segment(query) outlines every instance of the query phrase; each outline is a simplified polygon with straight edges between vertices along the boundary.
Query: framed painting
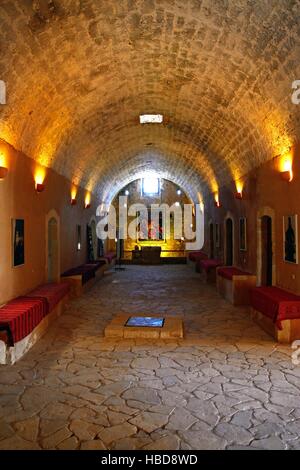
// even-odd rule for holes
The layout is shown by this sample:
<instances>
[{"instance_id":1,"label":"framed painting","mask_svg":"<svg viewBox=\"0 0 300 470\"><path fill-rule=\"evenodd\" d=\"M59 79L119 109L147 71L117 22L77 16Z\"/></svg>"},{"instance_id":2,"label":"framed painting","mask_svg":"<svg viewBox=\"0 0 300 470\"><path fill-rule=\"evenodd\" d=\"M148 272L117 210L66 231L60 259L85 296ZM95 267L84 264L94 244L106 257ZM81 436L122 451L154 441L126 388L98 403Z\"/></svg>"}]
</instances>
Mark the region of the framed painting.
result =
<instances>
[{"instance_id":1,"label":"framed painting","mask_svg":"<svg viewBox=\"0 0 300 470\"><path fill-rule=\"evenodd\" d=\"M158 211L155 218L155 209L152 214L150 207L148 210L148 220L141 219L141 223L138 224L137 229L137 241L140 242L155 241L160 242L164 242L166 234L165 233L165 212ZM136 214L140 217L140 212ZM153 214L154 216L152 220Z\"/></svg>"},{"instance_id":2,"label":"framed painting","mask_svg":"<svg viewBox=\"0 0 300 470\"><path fill-rule=\"evenodd\" d=\"M283 245L284 261L288 263L298 264L298 215L284 215L283 218Z\"/></svg>"},{"instance_id":3,"label":"framed painting","mask_svg":"<svg viewBox=\"0 0 300 470\"><path fill-rule=\"evenodd\" d=\"M239 241L240 251L246 251L247 249L247 224L246 219L245 217L241 217L239 220Z\"/></svg>"},{"instance_id":4,"label":"framed painting","mask_svg":"<svg viewBox=\"0 0 300 470\"><path fill-rule=\"evenodd\" d=\"M13 252L12 256L13 260L13 267L24 265L25 261L25 256L24 233L24 219L12 219L12 242Z\"/></svg>"}]
</instances>

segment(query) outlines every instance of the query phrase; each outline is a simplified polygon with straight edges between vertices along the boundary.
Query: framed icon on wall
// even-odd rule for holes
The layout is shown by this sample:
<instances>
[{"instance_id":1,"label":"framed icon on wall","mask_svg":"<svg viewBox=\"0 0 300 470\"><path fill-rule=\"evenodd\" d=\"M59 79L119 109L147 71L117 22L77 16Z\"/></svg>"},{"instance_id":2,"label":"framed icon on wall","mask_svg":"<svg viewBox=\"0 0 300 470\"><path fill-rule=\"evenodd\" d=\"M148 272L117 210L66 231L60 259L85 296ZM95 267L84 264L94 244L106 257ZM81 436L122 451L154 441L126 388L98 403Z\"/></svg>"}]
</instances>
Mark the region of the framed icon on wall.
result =
<instances>
[{"instance_id":1,"label":"framed icon on wall","mask_svg":"<svg viewBox=\"0 0 300 470\"><path fill-rule=\"evenodd\" d=\"M25 261L24 227L24 219L12 219L12 241L13 251L12 255L13 261L13 267L24 265Z\"/></svg>"},{"instance_id":2,"label":"framed icon on wall","mask_svg":"<svg viewBox=\"0 0 300 470\"><path fill-rule=\"evenodd\" d=\"M239 220L239 241L240 251L246 251L247 249L247 222L245 217L241 217Z\"/></svg>"},{"instance_id":3,"label":"framed icon on wall","mask_svg":"<svg viewBox=\"0 0 300 470\"><path fill-rule=\"evenodd\" d=\"M283 245L284 261L290 263L298 264L298 215L284 215L283 218Z\"/></svg>"}]
</instances>

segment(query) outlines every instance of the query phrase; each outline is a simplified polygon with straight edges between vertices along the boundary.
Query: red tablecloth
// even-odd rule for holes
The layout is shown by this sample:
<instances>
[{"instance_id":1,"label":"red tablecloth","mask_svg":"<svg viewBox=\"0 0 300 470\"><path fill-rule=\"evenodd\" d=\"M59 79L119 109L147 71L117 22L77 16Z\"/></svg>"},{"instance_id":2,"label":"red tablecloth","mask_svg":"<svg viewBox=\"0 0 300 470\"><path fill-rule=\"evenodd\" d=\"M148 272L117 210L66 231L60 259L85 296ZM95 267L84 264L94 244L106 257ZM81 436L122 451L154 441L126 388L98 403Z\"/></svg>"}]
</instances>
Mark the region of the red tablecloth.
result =
<instances>
[{"instance_id":1,"label":"red tablecloth","mask_svg":"<svg viewBox=\"0 0 300 470\"><path fill-rule=\"evenodd\" d=\"M235 267L220 267L218 270L218 275L229 280L232 280L233 276L242 276L251 275L251 273L247 272Z\"/></svg>"},{"instance_id":2,"label":"red tablecloth","mask_svg":"<svg viewBox=\"0 0 300 470\"><path fill-rule=\"evenodd\" d=\"M271 318L280 330L282 329L281 320L300 318L300 296L288 292L282 289L273 286L271 287L258 287L251 289L250 297L251 301L251 306L256 310Z\"/></svg>"},{"instance_id":3,"label":"red tablecloth","mask_svg":"<svg viewBox=\"0 0 300 470\"><path fill-rule=\"evenodd\" d=\"M209 257L202 251L193 251L195 252L190 252L188 255L189 260L195 262L199 260L207 259Z\"/></svg>"},{"instance_id":4,"label":"red tablecloth","mask_svg":"<svg viewBox=\"0 0 300 470\"><path fill-rule=\"evenodd\" d=\"M219 260L215 259L206 259L200 261L200 265L206 272L210 270L211 268L215 268L221 266L222 266L223 263Z\"/></svg>"},{"instance_id":5,"label":"red tablecloth","mask_svg":"<svg viewBox=\"0 0 300 470\"><path fill-rule=\"evenodd\" d=\"M69 293L70 289L70 285L65 282L61 283L50 283L42 285L32 291L27 295L30 297L41 297L46 299L48 303L49 308L49 312L51 312L59 302L65 295Z\"/></svg>"},{"instance_id":6,"label":"red tablecloth","mask_svg":"<svg viewBox=\"0 0 300 470\"><path fill-rule=\"evenodd\" d=\"M14 343L19 341L26 337L40 322L48 313L48 304L45 298L20 297L11 301L0 309L0 326L5 327L8 331L9 335L12 339Z\"/></svg>"}]
</instances>

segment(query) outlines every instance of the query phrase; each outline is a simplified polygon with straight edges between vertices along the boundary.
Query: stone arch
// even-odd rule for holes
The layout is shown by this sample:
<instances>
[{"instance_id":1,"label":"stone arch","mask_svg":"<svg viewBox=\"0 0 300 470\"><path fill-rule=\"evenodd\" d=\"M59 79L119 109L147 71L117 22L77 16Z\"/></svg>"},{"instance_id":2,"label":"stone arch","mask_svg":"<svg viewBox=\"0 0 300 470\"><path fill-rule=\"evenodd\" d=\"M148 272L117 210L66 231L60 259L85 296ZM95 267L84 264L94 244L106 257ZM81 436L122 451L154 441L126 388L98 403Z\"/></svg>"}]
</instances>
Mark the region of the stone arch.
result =
<instances>
[{"instance_id":1,"label":"stone arch","mask_svg":"<svg viewBox=\"0 0 300 470\"><path fill-rule=\"evenodd\" d=\"M58 214L54 208L47 213L45 222L46 226L46 260L45 267L46 265L45 274L46 280L50 282L55 282L59 281L60 277L61 254L60 237L60 218Z\"/></svg>"},{"instance_id":2,"label":"stone arch","mask_svg":"<svg viewBox=\"0 0 300 470\"><path fill-rule=\"evenodd\" d=\"M261 285L262 281L262 268L263 270L262 263L262 217L266 216L270 217L272 222L272 254L276 253L275 248L276 248L275 229L275 210L268 206L264 206L258 210L257 215L257 285ZM272 285L276 285L276 259L273 255L272 260Z\"/></svg>"},{"instance_id":3,"label":"stone arch","mask_svg":"<svg viewBox=\"0 0 300 470\"><path fill-rule=\"evenodd\" d=\"M234 265L235 263L236 252L235 247L236 238L235 235L235 223L233 214L229 211L228 211L224 219L224 263L230 265ZM231 223L231 229L229 229L229 223Z\"/></svg>"}]
</instances>

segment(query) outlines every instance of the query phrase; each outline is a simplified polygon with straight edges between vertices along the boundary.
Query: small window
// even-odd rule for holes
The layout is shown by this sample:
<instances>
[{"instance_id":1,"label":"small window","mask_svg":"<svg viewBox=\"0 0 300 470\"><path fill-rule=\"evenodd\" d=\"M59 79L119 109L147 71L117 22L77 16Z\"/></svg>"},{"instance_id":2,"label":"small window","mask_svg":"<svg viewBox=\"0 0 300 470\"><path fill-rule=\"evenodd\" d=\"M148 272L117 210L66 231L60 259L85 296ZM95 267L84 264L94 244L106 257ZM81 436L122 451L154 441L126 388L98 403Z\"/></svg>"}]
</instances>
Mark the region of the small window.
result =
<instances>
[{"instance_id":1,"label":"small window","mask_svg":"<svg viewBox=\"0 0 300 470\"><path fill-rule=\"evenodd\" d=\"M145 115L140 115L140 122L141 124L158 123L162 123L163 121L163 116L160 114L143 114Z\"/></svg>"},{"instance_id":2,"label":"small window","mask_svg":"<svg viewBox=\"0 0 300 470\"><path fill-rule=\"evenodd\" d=\"M158 196L160 192L160 182L159 178L155 177L147 177L142 179L142 195L147 196Z\"/></svg>"}]
</instances>

